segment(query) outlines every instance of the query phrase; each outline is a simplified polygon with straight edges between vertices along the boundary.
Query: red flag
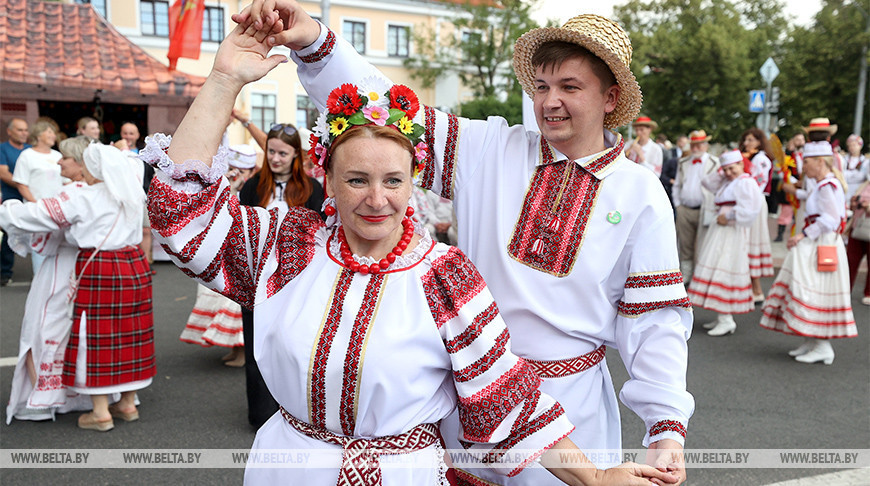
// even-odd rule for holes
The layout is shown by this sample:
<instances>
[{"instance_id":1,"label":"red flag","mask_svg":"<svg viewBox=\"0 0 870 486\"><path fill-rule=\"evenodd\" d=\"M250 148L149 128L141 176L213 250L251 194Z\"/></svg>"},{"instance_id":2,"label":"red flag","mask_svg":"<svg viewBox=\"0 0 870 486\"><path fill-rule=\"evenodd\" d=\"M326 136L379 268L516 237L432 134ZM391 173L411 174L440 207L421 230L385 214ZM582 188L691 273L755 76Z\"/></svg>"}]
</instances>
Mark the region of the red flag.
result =
<instances>
[{"instance_id":1,"label":"red flag","mask_svg":"<svg viewBox=\"0 0 870 486\"><path fill-rule=\"evenodd\" d=\"M169 9L169 35L170 43L167 56L169 60L169 70L176 69L177 58L183 58L199 59L202 34L202 27L205 4L205 0L177 0Z\"/></svg>"}]
</instances>

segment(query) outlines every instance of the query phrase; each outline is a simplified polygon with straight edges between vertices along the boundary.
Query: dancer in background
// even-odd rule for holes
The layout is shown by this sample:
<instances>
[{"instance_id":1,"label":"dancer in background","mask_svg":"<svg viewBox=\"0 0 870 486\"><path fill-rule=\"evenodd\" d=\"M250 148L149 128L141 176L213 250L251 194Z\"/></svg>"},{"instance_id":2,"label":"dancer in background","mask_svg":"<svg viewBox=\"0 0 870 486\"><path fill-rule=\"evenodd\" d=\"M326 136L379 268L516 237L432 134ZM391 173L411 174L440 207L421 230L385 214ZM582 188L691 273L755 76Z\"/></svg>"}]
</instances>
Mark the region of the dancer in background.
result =
<instances>
[{"instance_id":1,"label":"dancer in background","mask_svg":"<svg viewBox=\"0 0 870 486\"><path fill-rule=\"evenodd\" d=\"M788 239L789 251L763 307L760 325L767 329L804 337L804 343L788 353L798 362L831 364L835 356L830 339L857 337L857 331L851 306L849 275L845 248L840 234L845 224L845 192L841 177L834 168L833 149L827 141L807 142L804 148L804 170L807 176L815 181L805 201L806 215L803 231Z\"/></svg>"},{"instance_id":2,"label":"dancer in background","mask_svg":"<svg viewBox=\"0 0 870 486\"><path fill-rule=\"evenodd\" d=\"M764 302L764 296L760 281L761 277L772 277L775 273L773 267L770 236L768 224L768 209L766 203L761 209L750 229L749 252L749 262L754 304ZM766 197L770 194L770 190L773 155L769 140L763 131L754 127L745 131L741 136L738 148L750 162L750 175Z\"/></svg>"},{"instance_id":3,"label":"dancer in background","mask_svg":"<svg viewBox=\"0 0 870 486\"><path fill-rule=\"evenodd\" d=\"M720 155L719 159L722 170L705 177L703 185L715 194L714 201L719 209L716 220L706 235L692 281L687 289L692 304L718 313L717 320L704 325L710 336L721 336L734 333L737 326L731 314L751 312L754 308L752 296L749 263L749 228L757 218L758 212L762 210L763 198L756 182L744 172L743 163L744 158L739 150L731 150Z\"/></svg>"}]
</instances>

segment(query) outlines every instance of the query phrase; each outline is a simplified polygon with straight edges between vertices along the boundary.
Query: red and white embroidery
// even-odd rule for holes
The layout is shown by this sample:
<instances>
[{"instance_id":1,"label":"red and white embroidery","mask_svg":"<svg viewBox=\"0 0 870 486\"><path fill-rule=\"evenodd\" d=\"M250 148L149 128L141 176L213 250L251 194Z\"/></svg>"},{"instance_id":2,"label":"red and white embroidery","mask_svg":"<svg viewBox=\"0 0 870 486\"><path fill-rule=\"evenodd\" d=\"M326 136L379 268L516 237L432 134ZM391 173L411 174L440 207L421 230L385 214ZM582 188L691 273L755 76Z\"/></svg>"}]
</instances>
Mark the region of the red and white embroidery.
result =
<instances>
[{"instance_id":1,"label":"red and white embroidery","mask_svg":"<svg viewBox=\"0 0 870 486\"><path fill-rule=\"evenodd\" d=\"M627 317L636 317L649 312L671 307L681 307L691 309L692 305L688 297L684 297L679 299L651 302L631 303L627 303L620 301L618 305L618 314Z\"/></svg>"},{"instance_id":2,"label":"red and white embroidery","mask_svg":"<svg viewBox=\"0 0 870 486\"><path fill-rule=\"evenodd\" d=\"M482 333L484 328L496 318L499 313L495 302L492 302L485 310L478 314L469 326L461 333L448 341L445 346L449 353L455 353L469 345Z\"/></svg>"},{"instance_id":3,"label":"red and white embroidery","mask_svg":"<svg viewBox=\"0 0 870 486\"><path fill-rule=\"evenodd\" d=\"M343 433L347 435L353 435L355 427L355 414L358 397L357 393L359 384L358 378L361 371L360 366L364 344L377 308L385 278L383 274L376 274L371 276L365 291L361 307L355 319L351 334L348 348L345 357L343 373L343 379L339 417Z\"/></svg>"},{"instance_id":4,"label":"red and white embroidery","mask_svg":"<svg viewBox=\"0 0 870 486\"><path fill-rule=\"evenodd\" d=\"M423 163L423 173L421 177L421 186L427 189L431 189L434 181L435 167L435 139L436 111L431 107L424 105L424 138L427 148L427 154Z\"/></svg>"},{"instance_id":5,"label":"red and white embroidery","mask_svg":"<svg viewBox=\"0 0 870 486\"><path fill-rule=\"evenodd\" d=\"M267 284L267 297L275 294L294 278L299 275L310 262L314 255L315 250L314 241L314 234L323 225L318 213L302 207L292 207L285 216L278 231L275 252L275 256L278 261L277 271L269 277Z\"/></svg>"},{"instance_id":6,"label":"red and white embroidery","mask_svg":"<svg viewBox=\"0 0 870 486\"><path fill-rule=\"evenodd\" d=\"M317 51L309 55L301 56L300 60L305 63L312 63L320 61L332 52L336 42L336 36L332 30L328 30L324 43L319 47Z\"/></svg>"},{"instance_id":7,"label":"red and white embroidery","mask_svg":"<svg viewBox=\"0 0 870 486\"><path fill-rule=\"evenodd\" d=\"M635 274L626 279L625 288L645 288L679 284L683 285L683 278L681 272L675 272Z\"/></svg>"},{"instance_id":8,"label":"red and white embroidery","mask_svg":"<svg viewBox=\"0 0 870 486\"><path fill-rule=\"evenodd\" d=\"M593 351L577 357L559 360L543 361L526 359L536 373L543 378L555 378L568 376L580 373L598 364L605 358L606 346L603 345Z\"/></svg>"},{"instance_id":9,"label":"red and white embroidery","mask_svg":"<svg viewBox=\"0 0 870 486\"><path fill-rule=\"evenodd\" d=\"M669 431L676 432L680 434L684 439L686 436L686 429L680 422L671 420L664 420L656 423L650 428L649 433L650 437Z\"/></svg>"},{"instance_id":10,"label":"red and white embroidery","mask_svg":"<svg viewBox=\"0 0 870 486\"><path fill-rule=\"evenodd\" d=\"M458 315L458 310L479 293L486 287L484 280L477 270L467 257L455 247L451 247L446 254L434 261L430 269L421 279L429 306L438 328Z\"/></svg>"},{"instance_id":11,"label":"red and white embroidery","mask_svg":"<svg viewBox=\"0 0 870 486\"><path fill-rule=\"evenodd\" d=\"M309 394L310 398L309 415L309 422L318 427L326 427L326 369L330 351L340 323L345 298L355 273L347 269L342 269L334 290L332 304L322 327L315 350L309 377Z\"/></svg>"},{"instance_id":12,"label":"red and white embroidery","mask_svg":"<svg viewBox=\"0 0 870 486\"><path fill-rule=\"evenodd\" d=\"M460 397L459 417L462 424L465 439L478 442L488 442L495 431L516 406L532 395L540 385L541 380L525 360L518 360L514 367L485 388L471 397Z\"/></svg>"},{"instance_id":13,"label":"red and white embroidery","mask_svg":"<svg viewBox=\"0 0 870 486\"><path fill-rule=\"evenodd\" d=\"M494 463L500 461L506 452L515 446L524 439L539 431L565 414L564 410L558 402L539 415L534 419L523 424L508 438L498 443L493 449L501 452L490 454L485 463ZM544 451L538 453L530 456L510 473L507 475L510 477L514 476L520 472L526 465L535 460L538 455ZM564 435L566 436L571 432L570 430Z\"/></svg>"},{"instance_id":14,"label":"red and white embroidery","mask_svg":"<svg viewBox=\"0 0 870 486\"><path fill-rule=\"evenodd\" d=\"M538 166L532 179L508 249L511 257L532 268L558 276L564 276L570 273L585 236L586 227L597 197L600 181L591 174L570 161L562 161L556 163ZM559 231L550 231L554 226ZM569 172L566 182L565 171ZM559 223L551 223L555 218Z\"/></svg>"},{"instance_id":15,"label":"red and white embroidery","mask_svg":"<svg viewBox=\"0 0 870 486\"><path fill-rule=\"evenodd\" d=\"M453 188L454 166L459 137L459 121L457 116L452 114L447 114L448 128L441 176L442 180L441 196L447 199L453 200Z\"/></svg>"},{"instance_id":16,"label":"red and white embroidery","mask_svg":"<svg viewBox=\"0 0 870 486\"><path fill-rule=\"evenodd\" d=\"M152 228L158 231L165 237L174 235L194 219L209 211L214 207L216 212L220 207L214 200L218 197L217 193L222 184L213 184L205 187L203 191L190 195L175 190L155 177L152 181L149 191L149 201L148 208ZM225 184L223 192L229 193L229 187Z\"/></svg>"},{"instance_id":17,"label":"red and white embroidery","mask_svg":"<svg viewBox=\"0 0 870 486\"><path fill-rule=\"evenodd\" d=\"M45 198L41 200L47 211L50 217L60 228L64 228L70 226L70 224L64 214L59 201L55 198ZM65 192L60 194L65 195Z\"/></svg>"},{"instance_id":18,"label":"red and white embroidery","mask_svg":"<svg viewBox=\"0 0 870 486\"><path fill-rule=\"evenodd\" d=\"M454 370L454 378L458 383L469 381L481 375L490 369L505 353L510 336L506 327L495 340L491 349L479 359L467 367L458 370Z\"/></svg>"}]
</instances>

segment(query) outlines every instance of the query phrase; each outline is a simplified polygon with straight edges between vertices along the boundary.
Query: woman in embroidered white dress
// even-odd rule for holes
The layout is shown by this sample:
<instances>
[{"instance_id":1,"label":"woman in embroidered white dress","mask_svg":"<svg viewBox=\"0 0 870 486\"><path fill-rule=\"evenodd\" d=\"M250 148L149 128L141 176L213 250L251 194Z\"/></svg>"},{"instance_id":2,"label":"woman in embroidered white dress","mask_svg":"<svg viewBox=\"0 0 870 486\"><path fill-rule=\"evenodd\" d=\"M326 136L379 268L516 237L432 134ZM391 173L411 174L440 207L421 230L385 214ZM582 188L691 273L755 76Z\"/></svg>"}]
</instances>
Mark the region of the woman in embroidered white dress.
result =
<instances>
[{"instance_id":1,"label":"woman in embroidered white dress","mask_svg":"<svg viewBox=\"0 0 870 486\"><path fill-rule=\"evenodd\" d=\"M557 476L574 484L648 484L647 475L672 484L677 478L642 465L599 471L590 467L561 468L547 448L579 450L566 437L573 428L558 403L538 391L540 380L527 363L510 353L508 332L478 271L459 250L436 242L409 215L412 168L426 154L412 142L422 134L422 127L411 122L417 97L407 88L399 95L347 85L338 88L320 127L313 154L327 170L327 186L336 199L324 209L330 217L325 225L317 212L299 206L283 210L240 206L223 179L226 150L217 144L234 100L245 84L260 78L280 62L278 57L266 58L265 33L237 26L221 45L212 72L172 139L159 135L148 139L142 158L161 169L148 194L153 225L175 261L186 273L254 310L255 355L263 375L281 408L258 432L245 475L250 484L445 484L437 423L458 406L467 448L483 451L499 449L509 454L492 454L492 467L511 476L538 458ZM303 449L313 454L303 467L274 467L255 452L267 449ZM380 468L387 454L399 454L407 468ZM514 452L527 452L522 461L513 461Z\"/></svg>"},{"instance_id":2,"label":"woman in embroidered white dress","mask_svg":"<svg viewBox=\"0 0 870 486\"><path fill-rule=\"evenodd\" d=\"M857 337L857 330L851 306L851 296L845 247L840 234L845 222L845 193L842 182L834 173L832 147L827 141L807 143L804 148L804 170L807 176L816 181L806 200L806 217L803 231L790 238L787 245L790 250L764 304L761 326L771 330L804 337L804 343L788 353L799 362L832 364L834 353L830 339ZM817 254L820 246L834 246L837 257L836 270L819 272Z\"/></svg>"},{"instance_id":3,"label":"woman in embroidered white dress","mask_svg":"<svg viewBox=\"0 0 870 486\"><path fill-rule=\"evenodd\" d=\"M78 249L65 241L61 229L55 232L36 234L22 233L10 238L10 247L24 255L28 250L37 252L46 258L35 275L27 295L19 342L19 358L13 375L10 396L7 408L7 425L14 418L20 420L42 420L53 419L56 413L90 409L92 405L88 397L71 391L62 384L63 359L72 324L68 311L69 281L75 267ZM85 136L61 140L59 147L62 157L58 164L61 168L61 177L71 180L74 187L84 186L82 170L83 152L90 142ZM19 205L21 201L8 201L6 206Z\"/></svg>"},{"instance_id":4,"label":"woman in embroidered white dress","mask_svg":"<svg viewBox=\"0 0 870 486\"><path fill-rule=\"evenodd\" d=\"M774 272L768 223L768 210L764 204L750 228L749 255L749 261L753 295L753 301L758 304L764 301L760 278L774 276ZM751 163L750 175L766 197L770 192L770 178L772 167L772 151L769 140L763 131L754 127L747 130L742 134L738 148Z\"/></svg>"},{"instance_id":5,"label":"woman in embroidered white dress","mask_svg":"<svg viewBox=\"0 0 870 486\"><path fill-rule=\"evenodd\" d=\"M757 184L749 175L744 173L743 156L737 149L720 155L721 172L711 174L701 182L706 188L715 193L714 201L719 209L716 221L705 238L693 278L687 290L693 304L718 313L717 320L703 325L711 336L720 336L734 332L737 326L731 314L751 312L754 308L749 269L749 228L757 218L757 214L762 208L763 198Z\"/></svg>"}]
</instances>

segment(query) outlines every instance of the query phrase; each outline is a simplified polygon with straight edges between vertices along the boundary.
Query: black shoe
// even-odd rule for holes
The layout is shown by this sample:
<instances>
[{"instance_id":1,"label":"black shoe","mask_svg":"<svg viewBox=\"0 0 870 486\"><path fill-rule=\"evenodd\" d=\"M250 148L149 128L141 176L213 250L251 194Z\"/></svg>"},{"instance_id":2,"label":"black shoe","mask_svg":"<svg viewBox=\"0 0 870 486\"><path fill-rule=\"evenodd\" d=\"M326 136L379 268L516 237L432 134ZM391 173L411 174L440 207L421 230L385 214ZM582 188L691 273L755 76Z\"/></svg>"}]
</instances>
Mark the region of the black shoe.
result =
<instances>
[{"instance_id":1,"label":"black shoe","mask_svg":"<svg viewBox=\"0 0 870 486\"><path fill-rule=\"evenodd\" d=\"M5 286L11 281L11 277L9 276L2 276L4 277L0 277L0 287Z\"/></svg>"}]
</instances>

